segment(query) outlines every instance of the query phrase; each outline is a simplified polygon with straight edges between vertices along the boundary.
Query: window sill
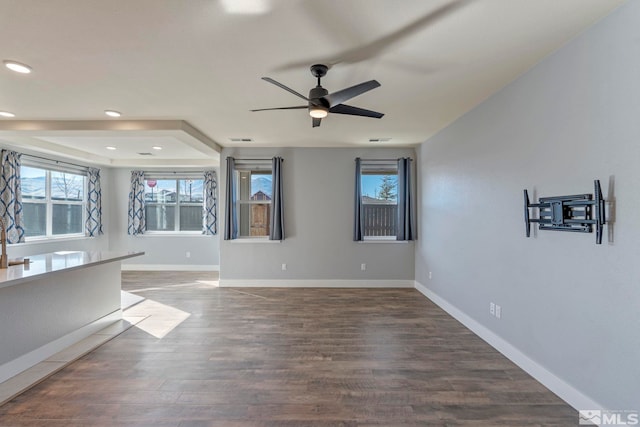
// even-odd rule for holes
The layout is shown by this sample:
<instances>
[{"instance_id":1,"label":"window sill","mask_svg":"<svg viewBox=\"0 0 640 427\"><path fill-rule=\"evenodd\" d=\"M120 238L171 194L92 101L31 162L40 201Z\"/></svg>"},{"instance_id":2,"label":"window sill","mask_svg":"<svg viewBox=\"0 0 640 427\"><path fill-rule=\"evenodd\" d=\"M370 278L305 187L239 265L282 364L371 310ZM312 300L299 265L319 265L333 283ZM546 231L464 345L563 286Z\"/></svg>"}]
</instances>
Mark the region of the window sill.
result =
<instances>
[{"instance_id":1,"label":"window sill","mask_svg":"<svg viewBox=\"0 0 640 427\"><path fill-rule=\"evenodd\" d=\"M235 239L226 240L227 242L236 243L243 243L241 244L248 243L280 243L283 241L279 240L270 240L267 238L239 238Z\"/></svg>"},{"instance_id":2,"label":"window sill","mask_svg":"<svg viewBox=\"0 0 640 427\"><path fill-rule=\"evenodd\" d=\"M31 238L24 242L12 244L12 246L18 246L23 245L27 246L30 245L34 245L46 243L50 243L63 241L67 241L82 240L91 239L100 236L91 237L83 235L74 235L72 236L49 237L45 237Z\"/></svg>"},{"instance_id":3,"label":"window sill","mask_svg":"<svg viewBox=\"0 0 640 427\"><path fill-rule=\"evenodd\" d=\"M146 233L139 234L134 237L213 237L218 235L206 235L199 232L151 232L147 231Z\"/></svg>"},{"instance_id":4,"label":"window sill","mask_svg":"<svg viewBox=\"0 0 640 427\"><path fill-rule=\"evenodd\" d=\"M364 244L407 244L412 241L403 240L387 239L366 239L361 241L357 241L357 243Z\"/></svg>"}]
</instances>

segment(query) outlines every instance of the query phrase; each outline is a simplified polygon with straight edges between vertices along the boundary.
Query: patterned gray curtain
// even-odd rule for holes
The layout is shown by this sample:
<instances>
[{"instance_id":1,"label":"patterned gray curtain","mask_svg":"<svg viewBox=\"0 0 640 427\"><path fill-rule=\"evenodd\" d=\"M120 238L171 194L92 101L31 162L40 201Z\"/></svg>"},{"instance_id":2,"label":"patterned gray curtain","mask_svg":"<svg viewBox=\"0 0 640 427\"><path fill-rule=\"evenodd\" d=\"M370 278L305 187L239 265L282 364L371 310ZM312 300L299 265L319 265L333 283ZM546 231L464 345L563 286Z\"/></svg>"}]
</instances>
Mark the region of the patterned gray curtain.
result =
<instances>
[{"instance_id":1,"label":"patterned gray curtain","mask_svg":"<svg viewBox=\"0 0 640 427\"><path fill-rule=\"evenodd\" d=\"M363 239L364 220L363 215L362 195L361 174L361 158L356 158L355 161L356 165L355 170L355 186L354 209L354 230L353 241L362 241Z\"/></svg>"},{"instance_id":2,"label":"patterned gray curtain","mask_svg":"<svg viewBox=\"0 0 640 427\"><path fill-rule=\"evenodd\" d=\"M0 150L0 218L6 227L7 243L17 243L24 242L24 229L20 177L20 160L21 154L8 150Z\"/></svg>"},{"instance_id":3,"label":"patterned gray curtain","mask_svg":"<svg viewBox=\"0 0 640 427\"><path fill-rule=\"evenodd\" d=\"M144 175L144 171L131 171L131 185L129 194L128 211L128 235L134 235L143 234L146 228L145 215L145 206Z\"/></svg>"},{"instance_id":4,"label":"patterned gray curtain","mask_svg":"<svg viewBox=\"0 0 640 427\"><path fill-rule=\"evenodd\" d=\"M235 159L232 157L226 157L226 173L225 216L225 221L224 240L228 240L237 239L238 235L238 222L236 208L236 203L237 199L236 195L236 191L234 183L235 173Z\"/></svg>"},{"instance_id":5,"label":"patterned gray curtain","mask_svg":"<svg viewBox=\"0 0 640 427\"><path fill-rule=\"evenodd\" d=\"M217 206L217 198L216 194L217 186L217 179L215 171L204 171L204 196L203 205L204 209L203 222L203 234L208 235L217 235L217 216L216 212Z\"/></svg>"},{"instance_id":6,"label":"patterned gray curtain","mask_svg":"<svg viewBox=\"0 0 640 427\"><path fill-rule=\"evenodd\" d=\"M85 226L86 235L93 237L103 234L102 223L101 192L100 173L100 169L94 168L89 168L87 172L88 186L87 203L86 207L87 215Z\"/></svg>"},{"instance_id":7,"label":"patterned gray curtain","mask_svg":"<svg viewBox=\"0 0 640 427\"><path fill-rule=\"evenodd\" d=\"M398 220L396 240L415 240L416 236L415 219L415 207L413 197L411 166L411 158L398 158Z\"/></svg>"},{"instance_id":8,"label":"patterned gray curtain","mask_svg":"<svg viewBox=\"0 0 640 427\"><path fill-rule=\"evenodd\" d=\"M284 215L283 193L282 168L283 159L280 157L273 157L272 162L272 190L271 211L271 215L269 236L269 240L285 240Z\"/></svg>"}]
</instances>

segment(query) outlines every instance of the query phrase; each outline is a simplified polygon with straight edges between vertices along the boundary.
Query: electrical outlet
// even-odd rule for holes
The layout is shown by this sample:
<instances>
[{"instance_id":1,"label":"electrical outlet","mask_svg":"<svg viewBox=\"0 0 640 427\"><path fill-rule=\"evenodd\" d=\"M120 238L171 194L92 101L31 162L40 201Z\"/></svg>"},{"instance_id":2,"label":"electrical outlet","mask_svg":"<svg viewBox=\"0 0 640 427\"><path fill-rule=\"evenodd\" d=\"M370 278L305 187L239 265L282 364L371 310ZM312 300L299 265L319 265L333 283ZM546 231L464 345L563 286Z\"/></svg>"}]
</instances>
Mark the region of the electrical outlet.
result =
<instances>
[{"instance_id":1,"label":"electrical outlet","mask_svg":"<svg viewBox=\"0 0 640 427\"><path fill-rule=\"evenodd\" d=\"M186 258L190 258L191 254L188 250L186 253Z\"/></svg>"},{"instance_id":2,"label":"electrical outlet","mask_svg":"<svg viewBox=\"0 0 640 427\"><path fill-rule=\"evenodd\" d=\"M432 273L433 272L429 271L428 276L429 279L432 279Z\"/></svg>"},{"instance_id":3,"label":"electrical outlet","mask_svg":"<svg viewBox=\"0 0 640 427\"><path fill-rule=\"evenodd\" d=\"M495 315L499 320L501 317L501 307L500 305L496 305L495 308Z\"/></svg>"},{"instance_id":4,"label":"electrical outlet","mask_svg":"<svg viewBox=\"0 0 640 427\"><path fill-rule=\"evenodd\" d=\"M283 263L281 267L282 271L286 271L287 269L287 264L285 263Z\"/></svg>"},{"instance_id":5,"label":"electrical outlet","mask_svg":"<svg viewBox=\"0 0 640 427\"><path fill-rule=\"evenodd\" d=\"M490 302L489 311L491 315L495 315L495 311L496 307L494 303L492 302Z\"/></svg>"},{"instance_id":6,"label":"electrical outlet","mask_svg":"<svg viewBox=\"0 0 640 427\"><path fill-rule=\"evenodd\" d=\"M362 263L361 266L361 270L364 271L366 270L366 263Z\"/></svg>"}]
</instances>

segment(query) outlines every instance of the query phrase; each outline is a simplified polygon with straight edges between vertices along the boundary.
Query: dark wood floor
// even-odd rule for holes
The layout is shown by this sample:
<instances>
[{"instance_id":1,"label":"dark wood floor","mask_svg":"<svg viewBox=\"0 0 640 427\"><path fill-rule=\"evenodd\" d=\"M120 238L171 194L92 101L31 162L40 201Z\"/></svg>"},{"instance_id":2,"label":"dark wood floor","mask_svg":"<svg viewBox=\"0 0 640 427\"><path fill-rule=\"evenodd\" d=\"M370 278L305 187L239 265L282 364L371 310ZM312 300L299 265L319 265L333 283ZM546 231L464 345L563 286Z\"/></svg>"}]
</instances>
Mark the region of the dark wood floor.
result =
<instances>
[{"instance_id":1,"label":"dark wood floor","mask_svg":"<svg viewBox=\"0 0 640 427\"><path fill-rule=\"evenodd\" d=\"M149 299L131 309L131 314L150 317L0 408L0 426L198 426L577 426L577 412L413 289L243 289L217 288L211 273L174 273L124 272L123 288Z\"/></svg>"}]
</instances>

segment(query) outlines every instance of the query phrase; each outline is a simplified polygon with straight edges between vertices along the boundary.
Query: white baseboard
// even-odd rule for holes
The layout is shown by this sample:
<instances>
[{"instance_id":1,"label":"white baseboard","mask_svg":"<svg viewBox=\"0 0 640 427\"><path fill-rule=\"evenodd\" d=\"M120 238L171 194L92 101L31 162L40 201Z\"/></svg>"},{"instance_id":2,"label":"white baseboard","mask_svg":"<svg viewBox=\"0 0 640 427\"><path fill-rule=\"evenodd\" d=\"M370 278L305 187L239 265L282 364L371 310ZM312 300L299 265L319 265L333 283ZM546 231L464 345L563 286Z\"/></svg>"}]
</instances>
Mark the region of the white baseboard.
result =
<instances>
[{"instance_id":1,"label":"white baseboard","mask_svg":"<svg viewBox=\"0 0 640 427\"><path fill-rule=\"evenodd\" d=\"M124 262L121 266L123 271L219 271L219 265L193 265L173 264L175 265L167 264L124 264Z\"/></svg>"},{"instance_id":2,"label":"white baseboard","mask_svg":"<svg viewBox=\"0 0 640 427\"><path fill-rule=\"evenodd\" d=\"M95 321L23 355L4 364L0 365L0 383L5 381L47 359L57 353L114 323L122 318L122 310L117 310Z\"/></svg>"},{"instance_id":3,"label":"white baseboard","mask_svg":"<svg viewBox=\"0 0 640 427\"><path fill-rule=\"evenodd\" d=\"M596 402L548 370L492 331L475 320L423 285L416 281L415 288L433 302L513 362L574 408L578 410L585 409L597 409L606 410L605 406Z\"/></svg>"},{"instance_id":4,"label":"white baseboard","mask_svg":"<svg viewBox=\"0 0 640 427\"><path fill-rule=\"evenodd\" d=\"M295 280L286 279L282 280L248 280L222 279L218 282L220 287L260 287L315 288L414 288L414 280Z\"/></svg>"}]
</instances>

